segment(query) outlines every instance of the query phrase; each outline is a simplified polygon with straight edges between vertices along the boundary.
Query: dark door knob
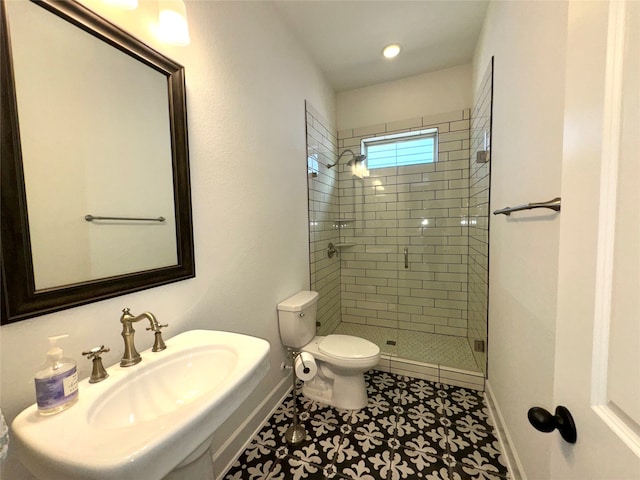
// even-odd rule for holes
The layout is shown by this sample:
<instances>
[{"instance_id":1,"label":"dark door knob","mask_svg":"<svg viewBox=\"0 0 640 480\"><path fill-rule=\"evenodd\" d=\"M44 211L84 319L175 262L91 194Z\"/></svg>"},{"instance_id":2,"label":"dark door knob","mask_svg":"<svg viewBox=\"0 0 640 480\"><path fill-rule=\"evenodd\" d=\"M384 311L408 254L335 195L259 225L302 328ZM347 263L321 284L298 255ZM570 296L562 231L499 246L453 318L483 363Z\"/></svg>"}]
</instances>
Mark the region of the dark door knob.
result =
<instances>
[{"instance_id":1,"label":"dark door knob","mask_svg":"<svg viewBox=\"0 0 640 480\"><path fill-rule=\"evenodd\" d=\"M572 415L566 407L562 406L558 406L555 411L555 416L545 409L540 407L534 407L528 410L528 418L531 425L539 431L547 433L557 429L565 441L569 443L576 443L577 437L577 430Z\"/></svg>"}]
</instances>

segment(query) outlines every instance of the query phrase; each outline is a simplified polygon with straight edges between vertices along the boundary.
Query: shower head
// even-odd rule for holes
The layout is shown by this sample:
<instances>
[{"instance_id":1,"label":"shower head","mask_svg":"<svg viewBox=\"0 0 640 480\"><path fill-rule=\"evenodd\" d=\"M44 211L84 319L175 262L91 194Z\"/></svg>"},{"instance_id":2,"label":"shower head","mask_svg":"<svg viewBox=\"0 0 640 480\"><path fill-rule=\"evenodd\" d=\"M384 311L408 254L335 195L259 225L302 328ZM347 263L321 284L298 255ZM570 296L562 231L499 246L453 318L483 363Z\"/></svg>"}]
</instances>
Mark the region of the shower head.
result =
<instances>
[{"instance_id":1,"label":"shower head","mask_svg":"<svg viewBox=\"0 0 640 480\"><path fill-rule=\"evenodd\" d=\"M362 162L366 159L366 155L362 154L360 155L354 155L352 159L348 161L346 165L348 166L352 166L357 165L357 164Z\"/></svg>"},{"instance_id":2,"label":"shower head","mask_svg":"<svg viewBox=\"0 0 640 480\"><path fill-rule=\"evenodd\" d=\"M366 159L366 155L361 154L357 156L352 150L348 149L342 152L338 157L335 163L326 165L329 169L337 165L339 161L346 153L350 153L352 155L352 159L347 162L347 166L354 166L362 162Z\"/></svg>"}]
</instances>

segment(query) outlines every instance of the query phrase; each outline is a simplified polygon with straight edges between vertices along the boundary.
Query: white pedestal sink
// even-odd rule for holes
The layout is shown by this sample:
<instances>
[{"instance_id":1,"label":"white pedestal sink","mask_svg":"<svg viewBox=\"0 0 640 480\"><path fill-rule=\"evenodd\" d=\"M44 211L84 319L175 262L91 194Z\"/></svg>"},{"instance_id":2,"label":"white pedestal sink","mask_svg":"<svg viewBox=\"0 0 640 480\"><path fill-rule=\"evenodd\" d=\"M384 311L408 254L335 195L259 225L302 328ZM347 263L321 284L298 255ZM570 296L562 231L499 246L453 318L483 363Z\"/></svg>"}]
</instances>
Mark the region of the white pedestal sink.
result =
<instances>
[{"instance_id":1,"label":"white pedestal sink","mask_svg":"<svg viewBox=\"0 0 640 480\"><path fill-rule=\"evenodd\" d=\"M17 416L12 425L14 441L23 464L40 480L159 480L199 449L206 449L214 432L261 381L269 367L269 343L263 339L222 331L192 330L166 340L167 350L155 353L148 350L142 353L142 363L126 368L115 365L107 369L109 377L100 383L89 384L87 378L80 383L79 403L54 416L41 416L34 404Z\"/></svg>"}]
</instances>

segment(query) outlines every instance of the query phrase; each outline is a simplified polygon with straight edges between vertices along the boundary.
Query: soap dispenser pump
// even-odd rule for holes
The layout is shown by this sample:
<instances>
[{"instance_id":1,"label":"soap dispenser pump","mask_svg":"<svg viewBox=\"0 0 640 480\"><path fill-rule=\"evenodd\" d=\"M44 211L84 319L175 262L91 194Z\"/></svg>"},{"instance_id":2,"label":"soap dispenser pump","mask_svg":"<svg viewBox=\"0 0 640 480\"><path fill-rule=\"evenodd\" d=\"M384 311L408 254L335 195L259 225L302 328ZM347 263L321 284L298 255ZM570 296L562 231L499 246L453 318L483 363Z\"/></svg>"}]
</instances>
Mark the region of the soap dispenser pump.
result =
<instances>
[{"instance_id":1,"label":"soap dispenser pump","mask_svg":"<svg viewBox=\"0 0 640 480\"><path fill-rule=\"evenodd\" d=\"M46 361L35 374L35 383L38 411L43 415L51 415L62 411L70 407L78 401L78 385L77 366L75 361L69 358L65 358L62 349L56 345L57 341L68 336L67 334L49 337L50 347L46 355Z\"/></svg>"}]
</instances>

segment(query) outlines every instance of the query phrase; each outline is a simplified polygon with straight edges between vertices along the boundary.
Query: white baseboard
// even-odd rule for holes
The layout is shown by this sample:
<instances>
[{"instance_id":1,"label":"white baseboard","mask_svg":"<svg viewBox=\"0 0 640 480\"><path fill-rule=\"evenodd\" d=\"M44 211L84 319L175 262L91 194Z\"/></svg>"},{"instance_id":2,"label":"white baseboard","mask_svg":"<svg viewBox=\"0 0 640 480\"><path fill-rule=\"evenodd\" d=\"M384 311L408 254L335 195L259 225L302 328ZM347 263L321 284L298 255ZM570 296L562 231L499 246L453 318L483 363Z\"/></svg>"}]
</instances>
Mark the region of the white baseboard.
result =
<instances>
[{"instance_id":1,"label":"white baseboard","mask_svg":"<svg viewBox=\"0 0 640 480\"><path fill-rule=\"evenodd\" d=\"M527 480L527 478L517 453L513 445L512 440L505 422L492 390L489 380L485 380L485 396L492 420L496 430L496 434L503 449L509 472L512 480Z\"/></svg>"},{"instance_id":2,"label":"white baseboard","mask_svg":"<svg viewBox=\"0 0 640 480\"><path fill-rule=\"evenodd\" d=\"M238 457L246 448L249 444L251 440L282 402L291 389L292 385L292 381L291 374L281 380L238 428L231 437L226 440L223 445L212 454L214 479L222 479ZM239 447L238 444L241 439L245 439Z\"/></svg>"}]
</instances>

